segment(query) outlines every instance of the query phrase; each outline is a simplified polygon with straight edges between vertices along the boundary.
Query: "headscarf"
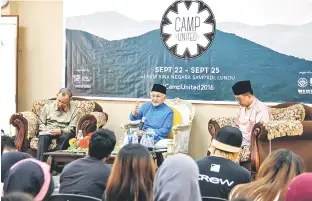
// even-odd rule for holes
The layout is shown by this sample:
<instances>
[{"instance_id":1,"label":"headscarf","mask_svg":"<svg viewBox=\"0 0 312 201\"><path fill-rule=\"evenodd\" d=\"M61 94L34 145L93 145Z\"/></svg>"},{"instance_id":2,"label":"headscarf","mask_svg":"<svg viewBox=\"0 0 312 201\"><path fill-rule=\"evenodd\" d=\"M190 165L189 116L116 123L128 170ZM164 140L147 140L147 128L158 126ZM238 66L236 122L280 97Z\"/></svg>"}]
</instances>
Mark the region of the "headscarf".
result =
<instances>
[{"instance_id":1,"label":"headscarf","mask_svg":"<svg viewBox=\"0 0 312 201\"><path fill-rule=\"evenodd\" d=\"M285 201L310 201L312 198L312 173L304 173L302 174L301 174L292 179L293 180L289 183L286 194L286 198Z\"/></svg>"},{"instance_id":2,"label":"headscarf","mask_svg":"<svg viewBox=\"0 0 312 201\"><path fill-rule=\"evenodd\" d=\"M1 159L1 182L3 182L8 172L13 165L17 162L24 159L29 158L33 158L30 154L22 152L12 151L3 153Z\"/></svg>"},{"instance_id":3,"label":"headscarf","mask_svg":"<svg viewBox=\"0 0 312 201\"><path fill-rule=\"evenodd\" d=\"M190 157L186 155L182 154L176 154L176 155L168 157L162 164L158 170L156 176L154 187L154 201L201 201L201 195L198 181L199 171L198 167L194 160Z\"/></svg>"},{"instance_id":4,"label":"headscarf","mask_svg":"<svg viewBox=\"0 0 312 201\"><path fill-rule=\"evenodd\" d=\"M35 159L24 159L14 164L9 171L7 177L4 181L4 194L12 192L19 192L30 193L34 197L34 201L41 201L48 197L53 193L54 189L54 183L52 177L50 173L50 166L43 162L39 161Z\"/></svg>"}]
</instances>

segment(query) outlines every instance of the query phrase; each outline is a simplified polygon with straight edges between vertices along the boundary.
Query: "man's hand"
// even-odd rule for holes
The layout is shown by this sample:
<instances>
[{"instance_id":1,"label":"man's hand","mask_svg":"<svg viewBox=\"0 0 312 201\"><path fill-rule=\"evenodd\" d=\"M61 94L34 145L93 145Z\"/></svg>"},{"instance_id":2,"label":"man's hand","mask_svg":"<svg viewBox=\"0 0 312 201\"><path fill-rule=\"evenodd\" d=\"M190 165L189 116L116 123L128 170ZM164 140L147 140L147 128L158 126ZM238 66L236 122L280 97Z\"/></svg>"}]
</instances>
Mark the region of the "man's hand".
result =
<instances>
[{"instance_id":1,"label":"man's hand","mask_svg":"<svg viewBox=\"0 0 312 201\"><path fill-rule=\"evenodd\" d=\"M52 129L51 132L52 135L60 135L62 133L61 129Z\"/></svg>"},{"instance_id":2,"label":"man's hand","mask_svg":"<svg viewBox=\"0 0 312 201\"><path fill-rule=\"evenodd\" d=\"M135 117L136 117L138 112L139 106L139 102L137 102L132 112L132 116Z\"/></svg>"},{"instance_id":3,"label":"man's hand","mask_svg":"<svg viewBox=\"0 0 312 201\"><path fill-rule=\"evenodd\" d=\"M141 136L145 134L146 132L142 130L137 130L136 133L138 136Z\"/></svg>"}]
</instances>

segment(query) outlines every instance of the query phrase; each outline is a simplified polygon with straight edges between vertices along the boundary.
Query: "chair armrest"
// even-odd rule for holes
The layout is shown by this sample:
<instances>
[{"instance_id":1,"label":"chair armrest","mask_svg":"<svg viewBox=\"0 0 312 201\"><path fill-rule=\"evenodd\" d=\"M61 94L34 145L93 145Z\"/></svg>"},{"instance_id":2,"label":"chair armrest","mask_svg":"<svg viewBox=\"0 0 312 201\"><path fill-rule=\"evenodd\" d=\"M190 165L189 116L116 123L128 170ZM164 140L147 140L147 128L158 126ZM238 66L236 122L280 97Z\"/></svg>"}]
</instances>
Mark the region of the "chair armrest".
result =
<instances>
[{"instance_id":1,"label":"chair armrest","mask_svg":"<svg viewBox=\"0 0 312 201\"><path fill-rule=\"evenodd\" d=\"M183 131L190 130L191 126L191 124L179 124L174 126L171 128L175 131Z\"/></svg>"},{"instance_id":2,"label":"chair armrest","mask_svg":"<svg viewBox=\"0 0 312 201\"><path fill-rule=\"evenodd\" d=\"M274 139L281 138L287 136L297 136L303 139L312 139L312 134L311 136L312 128L312 120L309 124L307 121L271 121L266 123L262 122L257 123L254 127L252 132L251 139L251 168L253 172L257 172L260 166L260 154L259 152L260 148L258 144L259 141L269 141Z\"/></svg>"},{"instance_id":3,"label":"chair armrest","mask_svg":"<svg viewBox=\"0 0 312 201\"><path fill-rule=\"evenodd\" d=\"M139 125L141 120L138 120L134 121L129 121L129 122L125 124L121 124L121 128L127 131L128 131L132 128L137 128Z\"/></svg>"},{"instance_id":4,"label":"chair armrest","mask_svg":"<svg viewBox=\"0 0 312 201\"><path fill-rule=\"evenodd\" d=\"M219 129L225 126L230 126L234 125L236 121L236 117L220 117L216 118L213 118L209 120L208 125L208 130L212 137L213 140L216 136L216 132L217 133Z\"/></svg>"},{"instance_id":5,"label":"chair armrest","mask_svg":"<svg viewBox=\"0 0 312 201\"><path fill-rule=\"evenodd\" d=\"M107 122L108 115L106 113L102 112L90 112L92 113L85 114L80 117L77 124L76 133L78 133L78 130L82 130L83 136L86 136L88 133L87 129L91 124L95 124L97 128L101 128L105 126Z\"/></svg>"},{"instance_id":6,"label":"chair armrest","mask_svg":"<svg viewBox=\"0 0 312 201\"><path fill-rule=\"evenodd\" d=\"M36 133L38 128L38 118L36 114L30 111L26 111L24 112L16 113L11 116L10 120L10 124L14 126L17 130L15 141L16 145L18 151L24 151L29 147L26 147L26 140L36 137Z\"/></svg>"}]
</instances>

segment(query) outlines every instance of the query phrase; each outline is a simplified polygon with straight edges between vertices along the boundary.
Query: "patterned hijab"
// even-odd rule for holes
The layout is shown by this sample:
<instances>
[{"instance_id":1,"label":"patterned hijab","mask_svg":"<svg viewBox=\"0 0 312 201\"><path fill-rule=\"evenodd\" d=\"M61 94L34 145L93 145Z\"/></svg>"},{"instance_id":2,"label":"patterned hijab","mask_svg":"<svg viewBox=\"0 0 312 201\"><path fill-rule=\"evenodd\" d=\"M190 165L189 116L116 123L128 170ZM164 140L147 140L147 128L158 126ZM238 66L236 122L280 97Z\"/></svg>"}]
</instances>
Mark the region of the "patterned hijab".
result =
<instances>
[{"instance_id":1,"label":"patterned hijab","mask_svg":"<svg viewBox=\"0 0 312 201\"><path fill-rule=\"evenodd\" d=\"M177 154L166 159L157 172L154 187L154 201L201 201L201 195L198 181L199 171L198 167L194 160L190 157L186 155L182 154Z\"/></svg>"}]
</instances>

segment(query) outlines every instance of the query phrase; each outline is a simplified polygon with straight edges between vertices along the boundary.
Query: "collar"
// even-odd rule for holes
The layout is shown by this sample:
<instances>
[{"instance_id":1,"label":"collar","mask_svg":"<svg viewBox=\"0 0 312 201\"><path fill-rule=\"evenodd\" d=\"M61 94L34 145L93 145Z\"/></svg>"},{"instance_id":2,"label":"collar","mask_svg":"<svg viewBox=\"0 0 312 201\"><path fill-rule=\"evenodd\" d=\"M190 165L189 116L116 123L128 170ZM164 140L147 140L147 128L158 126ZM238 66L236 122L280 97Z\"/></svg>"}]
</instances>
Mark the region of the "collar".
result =
<instances>
[{"instance_id":1,"label":"collar","mask_svg":"<svg viewBox=\"0 0 312 201\"><path fill-rule=\"evenodd\" d=\"M155 106L151 103L153 108L156 109L160 108L165 104L163 103L157 106Z\"/></svg>"},{"instance_id":2,"label":"collar","mask_svg":"<svg viewBox=\"0 0 312 201\"><path fill-rule=\"evenodd\" d=\"M255 96L254 99L252 103L252 104L245 108L249 109L253 108L257 101L257 98Z\"/></svg>"}]
</instances>

